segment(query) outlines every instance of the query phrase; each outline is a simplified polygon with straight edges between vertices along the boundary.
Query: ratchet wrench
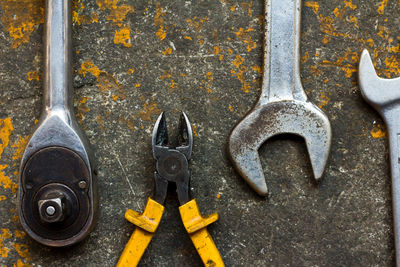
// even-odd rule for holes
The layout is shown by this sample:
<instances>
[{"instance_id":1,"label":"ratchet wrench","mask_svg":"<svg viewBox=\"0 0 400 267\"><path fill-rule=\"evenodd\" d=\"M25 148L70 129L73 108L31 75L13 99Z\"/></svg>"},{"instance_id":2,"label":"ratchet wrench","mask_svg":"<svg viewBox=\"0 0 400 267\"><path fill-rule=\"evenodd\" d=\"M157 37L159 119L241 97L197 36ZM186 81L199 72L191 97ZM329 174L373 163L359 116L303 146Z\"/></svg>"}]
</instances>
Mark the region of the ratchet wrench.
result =
<instances>
[{"instance_id":1,"label":"ratchet wrench","mask_svg":"<svg viewBox=\"0 0 400 267\"><path fill-rule=\"evenodd\" d=\"M26 232L35 240L44 245L55 247L59 247L71 245L83 239L89 232L94 224L98 203L97 198L96 173L92 154L87 140L81 131L74 115L72 98L71 33L72 22L71 17L71 0L46 0L46 18L44 36L45 45L44 58L44 87L43 108L39 122L27 145L22 158L20 167L19 190L19 215L21 223Z\"/></svg>"}]
</instances>

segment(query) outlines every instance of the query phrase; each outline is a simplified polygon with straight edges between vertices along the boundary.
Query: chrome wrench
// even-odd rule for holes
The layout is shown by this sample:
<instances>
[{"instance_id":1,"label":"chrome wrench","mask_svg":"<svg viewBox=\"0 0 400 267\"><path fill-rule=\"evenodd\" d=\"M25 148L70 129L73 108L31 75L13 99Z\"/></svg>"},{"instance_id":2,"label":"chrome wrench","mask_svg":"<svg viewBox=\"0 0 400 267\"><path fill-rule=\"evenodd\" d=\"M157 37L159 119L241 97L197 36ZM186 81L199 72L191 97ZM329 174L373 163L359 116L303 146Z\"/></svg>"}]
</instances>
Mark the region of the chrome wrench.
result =
<instances>
[{"instance_id":1,"label":"chrome wrench","mask_svg":"<svg viewBox=\"0 0 400 267\"><path fill-rule=\"evenodd\" d=\"M79 127L74 115L72 95L71 34L71 0L46 0L46 9L44 67L45 71L44 80L44 105L39 122L27 145L23 155L20 168L19 207L19 215L21 223L27 233L38 242L49 246L58 247L71 245L81 240L88 234L94 223L97 207L96 174L92 155L88 142Z\"/></svg>"},{"instance_id":2,"label":"chrome wrench","mask_svg":"<svg viewBox=\"0 0 400 267\"><path fill-rule=\"evenodd\" d=\"M233 130L229 138L228 151L232 161L237 170L256 192L263 196L268 195L268 191L259 157L258 150L263 143L272 136L284 133L290 133L302 136L305 140L309 154L315 178L318 179L322 177L330 150L331 140L331 129L329 121L325 114L316 106L308 100L301 83L299 66L300 60L299 50L300 40L300 30L301 0L265 0L266 9L266 26L263 82L261 95L256 106L239 123Z\"/></svg>"},{"instance_id":3,"label":"chrome wrench","mask_svg":"<svg viewBox=\"0 0 400 267\"><path fill-rule=\"evenodd\" d=\"M364 50L361 56L359 66L359 81L362 95L366 101L378 111L386 123L389 135L389 139L391 158L392 188L394 231L395 240L396 260L398 266L400 263L400 192L400 110L400 77L393 79L385 79L381 78L377 75L371 58L367 50Z\"/></svg>"}]
</instances>

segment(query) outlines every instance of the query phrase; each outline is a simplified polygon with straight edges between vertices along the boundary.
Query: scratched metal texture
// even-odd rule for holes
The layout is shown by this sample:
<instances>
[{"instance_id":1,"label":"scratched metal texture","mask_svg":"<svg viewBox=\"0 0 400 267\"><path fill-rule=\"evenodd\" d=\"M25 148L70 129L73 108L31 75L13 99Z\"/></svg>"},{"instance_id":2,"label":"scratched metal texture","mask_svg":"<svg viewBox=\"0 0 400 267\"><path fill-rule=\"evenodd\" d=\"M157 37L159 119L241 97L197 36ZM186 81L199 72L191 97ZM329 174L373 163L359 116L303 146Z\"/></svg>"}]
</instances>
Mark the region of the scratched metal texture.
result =
<instances>
[{"instance_id":1,"label":"scratched metal texture","mask_svg":"<svg viewBox=\"0 0 400 267\"><path fill-rule=\"evenodd\" d=\"M269 198L260 198L235 172L226 155L226 140L232 128L256 102L260 91L263 32L263 1L218 0L182 1L74 0L74 97L77 116L96 153L99 165L100 214L96 228L81 244L65 249L50 249L37 244L24 234L18 221L16 196L19 159L40 112L41 105L43 8L44 0L0 1L0 266L114 266L134 228L123 216L126 209L142 210L153 189L154 163L151 152L151 133L154 122L161 110L166 110L171 132L175 134L180 110L187 112L194 128L194 150L190 166L192 174L191 187L203 214L219 212L220 218L209 230L227 266L394 266L388 146L385 127L379 115L362 100L356 77L356 69L362 49L368 47L380 75L384 77L399 77L400 0L353 0L303 1L301 49L301 72L303 85L310 99L325 111L331 121L333 132L332 151L323 181L314 184L306 148L301 138L286 135L269 141L259 150L270 192ZM203 266L180 220L176 195L170 191L161 225L142 259L140 266Z\"/></svg>"}]
</instances>

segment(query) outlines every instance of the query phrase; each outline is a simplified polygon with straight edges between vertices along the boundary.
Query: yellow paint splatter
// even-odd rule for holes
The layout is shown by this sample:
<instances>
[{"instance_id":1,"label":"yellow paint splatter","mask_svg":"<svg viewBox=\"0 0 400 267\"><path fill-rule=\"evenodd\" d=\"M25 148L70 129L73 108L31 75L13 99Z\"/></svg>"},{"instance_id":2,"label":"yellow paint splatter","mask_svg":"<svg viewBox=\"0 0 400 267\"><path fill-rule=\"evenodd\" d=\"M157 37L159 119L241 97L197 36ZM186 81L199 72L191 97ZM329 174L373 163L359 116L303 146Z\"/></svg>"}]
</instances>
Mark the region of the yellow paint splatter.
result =
<instances>
[{"instance_id":1,"label":"yellow paint splatter","mask_svg":"<svg viewBox=\"0 0 400 267\"><path fill-rule=\"evenodd\" d=\"M139 111L138 116L142 121L149 121L153 120L150 118L154 115L159 115L161 112L160 108L159 110L156 103L151 103L149 104L145 103L144 106L143 110Z\"/></svg>"},{"instance_id":2,"label":"yellow paint splatter","mask_svg":"<svg viewBox=\"0 0 400 267\"><path fill-rule=\"evenodd\" d=\"M164 19L165 13L162 9L159 2L157 2L156 5L156 14L154 18L154 26L159 26L159 28L156 33L156 35L160 41L164 40L166 37L167 33L164 27Z\"/></svg>"},{"instance_id":3,"label":"yellow paint splatter","mask_svg":"<svg viewBox=\"0 0 400 267\"><path fill-rule=\"evenodd\" d=\"M236 55L236 59L233 61L233 65L237 68L239 68L239 66L243 63L244 59L239 55Z\"/></svg>"},{"instance_id":4,"label":"yellow paint splatter","mask_svg":"<svg viewBox=\"0 0 400 267\"><path fill-rule=\"evenodd\" d=\"M247 51L249 52L257 47L256 43L253 41L251 35L248 33L254 31L254 29L250 27L251 28L246 29L240 28L239 29L235 34L243 43L247 44Z\"/></svg>"},{"instance_id":5,"label":"yellow paint splatter","mask_svg":"<svg viewBox=\"0 0 400 267\"><path fill-rule=\"evenodd\" d=\"M132 68L128 69L128 72L127 73L131 75L134 74L135 70Z\"/></svg>"},{"instance_id":6,"label":"yellow paint splatter","mask_svg":"<svg viewBox=\"0 0 400 267\"><path fill-rule=\"evenodd\" d=\"M386 137L386 129L385 127L380 125L381 124L375 124L370 132L371 136L374 138L381 138Z\"/></svg>"},{"instance_id":7,"label":"yellow paint splatter","mask_svg":"<svg viewBox=\"0 0 400 267\"><path fill-rule=\"evenodd\" d=\"M173 51L171 47L169 47L161 53L165 56L172 54Z\"/></svg>"},{"instance_id":8,"label":"yellow paint splatter","mask_svg":"<svg viewBox=\"0 0 400 267\"><path fill-rule=\"evenodd\" d=\"M2 15L1 20L3 24L5 29L13 40L11 47L15 49L19 47L22 43L28 43L30 39L30 36L37 27L37 25L44 23L44 0L2 0L0 2L0 6L2 10Z\"/></svg>"},{"instance_id":9,"label":"yellow paint splatter","mask_svg":"<svg viewBox=\"0 0 400 267\"><path fill-rule=\"evenodd\" d=\"M13 267L32 267L34 266L23 262L21 259L18 259L16 263L16 264L13 265Z\"/></svg>"},{"instance_id":10,"label":"yellow paint splatter","mask_svg":"<svg viewBox=\"0 0 400 267\"><path fill-rule=\"evenodd\" d=\"M22 156L26 146L29 139L29 137L28 135L23 137L19 136L17 141L12 144L11 147L16 148L16 150L13 155L12 158L13 160L17 160L21 158L22 158Z\"/></svg>"},{"instance_id":11,"label":"yellow paint splatter","mask_svg":"<svg viewBox=\"0 0 400 267\"><path fill-rule=\"evenodd\" d=\"M192 38L189 36L184 36L184 39L192 41Z\"/></svg>"},{"instance_id":12,"label":"yellow paint splatter","mask_svg":"<svg viewBox=\"0 0 400 267\"><path fill-rule=\"evenodd\" d=\"M5 200L8 198L6 196L2 195L0 195L0 202Z\"/></svg>"},{"instance_id":13,"label":"yellow paint splatter","mask_svg":"<svg viewBox=\"0 0 400 267\"><path fill-rule=\"evenodd\" d=\"M0 240L0 257L5 258L7 258L10 251L10 249L6 248L3 243L4 240L7 239L11 238L11 235L9 229L3 229L5 228L1 229Z\"/></svg>"},{"instance_id":14,"label":"yellow paint splatter","mask_svg":"<svg viewBox=\"0 0 400 267\"><path fill-rule=\"evenodd\" d=\"M221 194L217 194L216 198L219 199L221 198Z\"/></svg>"},{"instance_id":15,"label":"yellow paint splatter","mask_svg":"<svg viewBox=\"0 0 400 267\"><path fill-rule=\"evenodd\" d=\"M324 107L329 103L330 99L330 97L329 97L323 92L321 92L320 95L320 99L321 99L318 105L318 107L322 109Z\"/></svg>"},{"instance_id":16,"label":"yellow paint splatter","mask_svg":"<svg viewBox=\"0 0 400 267\"><path fill-rule=\"evenodd\" d=\"M353 52L349 49L347 49L344 56L340 57L335 61L337 62L332 62L327 60L323 60L321 66L326 67L331 66L335 66L340 67L343 72L345 73L345 77L347 78L351 78L353 74L353 73L357 72L357 64L359 60L359 53L357 52ZM345 61L347 61L350 63L345 63Z\"/></svg>"},{"instance_id":17,"label":"yellow paint splatter","mask_svg":"<svg viewBox=\"0 0 400 267\"><path fill-rule=\"evenodd\" d=\"M261 67L257 65L253 66L252 65L251 69L256 72L260 74L262 74L262 67Z\"/></svg>"},{"instance_id":18,"label":"yellow paint splatter","mask_svg":"<svg viewBox=\"0 0 400 267\"><path fill-rule=\"evenodd\" d=\"M90 61L84 62L81 64L81 68L78 72L78 74L82 74L85 77L87 73L89 73L98 78L101 72L99 68L96 65L95 66L91 60Z\"/></svg>"},{"instance_id":19,"label":"yellow paint splatter","mask_svg":"<svg viewBox=\"0 0 400 267\"><path fill-rule=\"evenodd\" d=\"M241 5L240 5L243 10L247 10L247 13L250 18L252 14L252 12L251 7L252 9L252 3L253 5L252 1L248 2L242 2Z\"/></svg>"},{"instance_id":20,"label":"yellow paint splatter","mask_svg":"<svg viewBox=\"0 0 400 267\"><path fill-rule=\"evenodd\" d=\"M228 108L232 113L234 110L233 106L229 105Z\"/></svg>"},{"instance_id":21,"label":"yellow paint splatter","mask_svg":"<svg viewBox=\"0 0 400 267\"><path fill-rule=\"evenodd\" d=\"M305 6L307 7L311 7L314 13L317 14L319 10L319 3L317 2L312 1L314 2L305 2Z\"/></svg>"},{"instance_id":22,"label":"yellow paint splatter","mask_svg":"<svg viewBox=\"0 0 400 267\"><path fill-rule=\"evenodd\" d=\"M14 232L16 237L20 239L24 238L26 235L27 234L23 231L20 231L16 230Z\"/></svg>"},{"instance_id":23,"label":"yellow paint splatter","mask_svg":"<svg viewBox=\"0 0 400 267\"><path fill-rule=\"evenodd\" d=\"M28 245L20 243L16 243L14 244L13 245L13 246L19 255L21 257L25 259L29 259L30 255L28 248Z\"/></svg>"},{"instance_id":24,"label":"yellow paint splatter","mask_svg":"<svg viewBox=\"0 0 400 267\"><path fill-rule=\"evenodd\" d=\"M97 23L99 18L98 14L94 12L90 16L82 14L83 15L79 14L84 10L85 7L81 0L75 0L73 1L72 2L72 19L73 23L77 24L77 25Z\"/></svg>"},{"instance_id":25,"label":"yellow paint splatter","mask_svg":"<svg viewBox=\"0 0 400 267\"><path fill-rule=\"evenodd\" d=\"M210 93L213 91L211 89L214 78L213 77L213 73L211 72L207 72L206 75L207 80L208 80L205 87L207 92Z\"/></svg>"},{"instance_id":26,"label":"yellow paint splatter","mask_svg":"<svg viewBox=\"0 0 400 267\"><path fill-rule=\"evenodd\" d=\"M193 132L194 136L196 136L197 138L198 134L198 129L196 124L193 124L192 127Z\"/></svg>"},{"instance_id":27,"label":"yellow paint splatter","mask_svg":"<svg viewBox=\"0 0 400 267\"><path fill-rule=\"evenodd\" d=\"M301 59L302 63L306 63L310 57L309 52L305 52L305 54Z\"/></svg>"},{"instance_id":28,"label":"yellow paint splatter","mask_svg":"<svg viewBox=\"0 0 400 267\"><path fill-rule=\"evenodd\" d=\"M96 0L96 2L100 10L104 10L109 9L110 13L106 18L107 20L115 22L121 22L125 20L127 15L134 12L134 10L133 6L125 4L119 5L118 6L119 0Z\"/></svg>"},{"instance_id":29,"label":"yellow paint splatter","mask_svg":"<svg viewBox=\"0 0 400 267\"><path fill-rule=\"evenodd\" d=\"M200 18L196 16L195 16L191 19L186 19L186 21L189 25L191 27L195 29L197 31L195 32L200 32L202 28L204 23L207 21L208 21L208 17Z\"/></svg>"},{"instance_id":30,"label":"yellow paint splatter","mask_svg":"<svg viewBox=\"0 0 400 267\"><path fill-rule=\"evenodd\" d=\"M245 66L242 66L238 71L234 70L231 70L231 72L232 76L236 76L236 77L240 82L242 85L241 90L246 93L250 92L251 85L250 84L250 83L246 81L244 75L247 71L249 69Z\"/></svg>"},{"instance_id":31,"label":"yellow paint splatter","mask_svg":"<svg viewBox=\"0 0 400 267\"><path fill-rule=\"evenodd\" d=\"M34 80L39 81L40 77L39 79L39 73L36 71L30 71L29 73L28 71L27 77L29 81L33 81Z\"/></svg>"},{"instance_id":32,"label":"yellow paint splatter","mask_svg":"<svg viewBox=\"0 0 400 267\"><path fill-rule=\"evenodd\" d=\"M378 8L377 12L381 15L385 14L384 13L385 7L387 6L388 2L388 0L382 0Z\"/></svg>"},{"instance_id":33,"label":"yellow paint splatter","mask_svg":"<svg viewBox=\"0 0 400 267\"><path fill-rule=\"evenodd\" d=\"M115 31L114 40L114 44L121 44L126 47L132 47L130 32L130 28L126 27L124 27L120 29Z\"/></svg>"}]
</instances>

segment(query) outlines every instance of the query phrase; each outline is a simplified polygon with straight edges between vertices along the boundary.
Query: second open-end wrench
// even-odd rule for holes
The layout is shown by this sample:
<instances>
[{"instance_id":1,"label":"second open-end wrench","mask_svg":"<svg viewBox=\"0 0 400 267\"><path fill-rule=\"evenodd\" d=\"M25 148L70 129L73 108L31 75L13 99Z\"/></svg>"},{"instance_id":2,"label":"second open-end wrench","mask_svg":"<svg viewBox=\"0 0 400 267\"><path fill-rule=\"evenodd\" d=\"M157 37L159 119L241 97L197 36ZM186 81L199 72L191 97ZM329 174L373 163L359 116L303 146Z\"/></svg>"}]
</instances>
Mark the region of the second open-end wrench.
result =
<instances>
[{"instance_id":1,"label":"second open-end wrench","mask_svg":"<svg viewBox=\"0 0 400 267\"><path fill-rule=\"evenodd\" d=\"M19 186L19 217L26 232L35 240L45 245L57 247L71 245L83 239L88 233L93 225L97 208L96 174L92 155L87 140L82 133L74 116L72 96L71 59L71 0L46 0L46 10L44 67L45 71L44 80L44 107L38 124L27 145L21 161Z\"/></svg>"},{"instance_id":2,"label":"second open-end wrench","mask_svg":"<svg viewBox=\"0 0 400 267\"><path fill-rule=\"evenodd\" d=\"M247 182L261 195L267 195L268 191L259 157L258 150L263 143L272 136L284 133L290 133L302 136L305 140L308 150L315 178L319 179L323 174L330 150L331 138L331 129L329 121L325 114L316 106L308 100L301 83L299 67L300 22L301 6L301 0L266 0L266 26L263 85L261 95L257 104L239 123L233 130L230 136L228 150L235 167Z\"/></svg>"},{"instance_id":3,"label":"second open-end wrench","mask_svg":"<svg viewBox=\"0 0 400 267\"><path fill-rule=\"evenodd\" d=\"M400 263L400 180L400 77L393 79L385 79L381 78L377 75L371 58L367 50L364 50L361 56L359 66L359 81L362 95L366 101L374 107L382 116L387 126L388 131L391 157L392 189L393 213L396 256L397 267Z\"/></svg>"}]
</instances>

